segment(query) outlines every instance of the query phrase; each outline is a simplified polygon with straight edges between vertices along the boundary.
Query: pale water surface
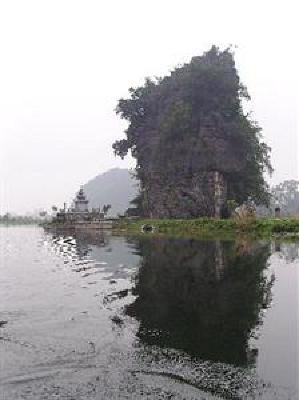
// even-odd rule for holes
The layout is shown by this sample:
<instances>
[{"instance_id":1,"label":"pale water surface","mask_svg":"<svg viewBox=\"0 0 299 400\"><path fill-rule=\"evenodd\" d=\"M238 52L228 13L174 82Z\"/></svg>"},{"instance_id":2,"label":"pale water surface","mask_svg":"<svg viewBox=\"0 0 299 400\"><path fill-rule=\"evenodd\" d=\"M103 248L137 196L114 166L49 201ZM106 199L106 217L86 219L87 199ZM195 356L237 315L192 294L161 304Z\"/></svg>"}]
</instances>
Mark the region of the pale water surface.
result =
<instances>
[{"instance_id":1,"label":"pale water surface","mask_svg":"<svg viewBox=\"0 0 299 400\"><path fill-rule=\"evenodd\" d=\"M139 238L114 237L110 235L77 235L59 232L46 232L40 227L0 227L0 400L86 399L298 399L298 306L299 244L239 239L235 241L200 240L181 238L160 238L149 235Z\"/></svg>"}]
</instances>

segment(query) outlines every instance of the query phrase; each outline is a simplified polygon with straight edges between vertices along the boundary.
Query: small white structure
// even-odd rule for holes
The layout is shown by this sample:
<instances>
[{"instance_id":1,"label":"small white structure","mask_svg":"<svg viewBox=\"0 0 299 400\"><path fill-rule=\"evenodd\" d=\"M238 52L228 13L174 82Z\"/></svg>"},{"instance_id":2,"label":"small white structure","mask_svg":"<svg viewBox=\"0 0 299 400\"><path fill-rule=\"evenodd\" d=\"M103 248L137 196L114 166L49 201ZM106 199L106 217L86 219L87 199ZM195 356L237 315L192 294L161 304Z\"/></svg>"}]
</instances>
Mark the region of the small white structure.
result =
<instances>
[{"instance_id":1,"label":"small white structure","mask_svg":"<svg viewBox=\"0 0 299 400\"><path fill-rule=\"evenodd\" d=\"M106 219L106 215L111 206L109 205L104 205L103 210L99 209L95 209L89 210L89 202L86 197L84 193L83 187L81 187L74 200L72 208L66 209L66 205L57 213L53 220L54 223L59 223L62 227L66 227L79 229L108 229L112 228L112 220Z\"/></svg>"}]
</instances>

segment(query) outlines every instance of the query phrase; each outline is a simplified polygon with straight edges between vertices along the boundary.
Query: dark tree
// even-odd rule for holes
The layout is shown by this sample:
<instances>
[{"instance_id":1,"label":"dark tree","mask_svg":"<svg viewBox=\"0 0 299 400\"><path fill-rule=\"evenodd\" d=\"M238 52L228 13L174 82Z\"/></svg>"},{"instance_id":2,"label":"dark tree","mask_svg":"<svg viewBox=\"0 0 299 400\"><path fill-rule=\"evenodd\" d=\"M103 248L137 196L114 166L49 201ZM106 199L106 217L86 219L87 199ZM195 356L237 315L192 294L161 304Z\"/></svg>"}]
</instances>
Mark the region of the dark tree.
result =
<instances>
[{"instance_id":1,"label":"dark tree","mask_svg":"<svg viewBox=\"0 0 299 400\"><path fill-rule=\"evenodd\" d=\"M273 187L271 191L271 205L273 210L276 206L277 207L281 208L283 215L297 215L299 212L299 181L293 180L285 180L285 181Z\"/></svg>"},{"instance_id":2,"label":"dark tree","mask_svg":"<svg viewBox=\"0 0 299 400\"><path fill-rule=\"evenodd\" d=\"M153 80L147 79L142 87L129 89L130 98L118 100L117 113L129 122L126 132L126 139L116 141L113 146L115 154L124 158L130 149L137 162L137 176L140 181L142 205L145 215L156 217L175 217L218 216L223 212L227 199L241 203L250 196L259 204L268 203L269 193L263 174L266 170L271 171L269 148L261 139L261 128L243 111L242 100L248 100L249 96L245 87L241 84L235 65L233 52L229 49L222 51L214 46L201 56L192 58L191 62L175 69L169 76Z\"/></svg>"}]
</instances>

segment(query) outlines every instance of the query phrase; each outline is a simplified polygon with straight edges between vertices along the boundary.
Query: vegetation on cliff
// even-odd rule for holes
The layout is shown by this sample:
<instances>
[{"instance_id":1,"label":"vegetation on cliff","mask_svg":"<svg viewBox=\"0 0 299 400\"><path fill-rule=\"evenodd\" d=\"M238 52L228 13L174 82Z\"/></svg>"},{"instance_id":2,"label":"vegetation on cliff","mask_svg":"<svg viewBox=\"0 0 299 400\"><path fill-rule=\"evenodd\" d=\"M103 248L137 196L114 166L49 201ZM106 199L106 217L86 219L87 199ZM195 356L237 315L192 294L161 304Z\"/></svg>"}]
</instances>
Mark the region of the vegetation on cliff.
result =
<instances>
[{"instance_id":1,"label":"vegetation on cliff","mask_svg":"<svg viewBox=\"0 0 299 400\"><path fill-rule=\"evenodd\" d=\"M141 185L141 192L137 202L144 215L159 218L179 217L184 218L215 215L215 190L217 182L221 193L220 203L222 215L225 211L226 200L233 200L240 204L250 196L259 204L269 202L269 191L263 176L265 170L271 171L269 148L262 140L260 127L243 110L242 101L250 99L247 91L240 81L235 65L234 56L230 48L223 51L214 46L201 56L192 58L191 62L175 69L170 75L163 78L146 79L144 86L129 89L130 98L118 100L117 113L129 123L126 133L126 138L115 142L113 146L116 156L125 157L130 149L137 162L137 176Z\"/></svg>"}]
</instances>

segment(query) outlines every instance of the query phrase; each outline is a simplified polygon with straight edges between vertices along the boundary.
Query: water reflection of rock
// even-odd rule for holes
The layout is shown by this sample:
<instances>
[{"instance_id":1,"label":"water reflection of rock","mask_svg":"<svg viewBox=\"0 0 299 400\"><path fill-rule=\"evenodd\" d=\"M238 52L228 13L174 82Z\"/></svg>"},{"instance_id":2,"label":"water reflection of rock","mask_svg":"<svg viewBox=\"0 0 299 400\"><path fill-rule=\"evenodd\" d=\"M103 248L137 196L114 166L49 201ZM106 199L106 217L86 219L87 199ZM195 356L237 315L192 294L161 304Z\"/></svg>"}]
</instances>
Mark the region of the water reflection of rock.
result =
<instances>
[{"instance_id":1,"label":"water reflection of rock","mask_svg":"<svg viewBox=\"0 0 299 400\"><path fill-rule=\"evenodd\" d=\"M240 365L249 365L255 362L257 350L249 348L248 342L251 334L260 322L260 311L269 306L272 280L267 278L265 272L270 251L269 244L259 244L237 243L229 241L201 241L186 239L171 239L153 238L155 239L138 241L136 247L143 257L133 293L137 296L136 300L126 308L126 312L140 321L138 336L144 343L184 350L190 354L204 359Z\"/></svg>"}]
</instances>

